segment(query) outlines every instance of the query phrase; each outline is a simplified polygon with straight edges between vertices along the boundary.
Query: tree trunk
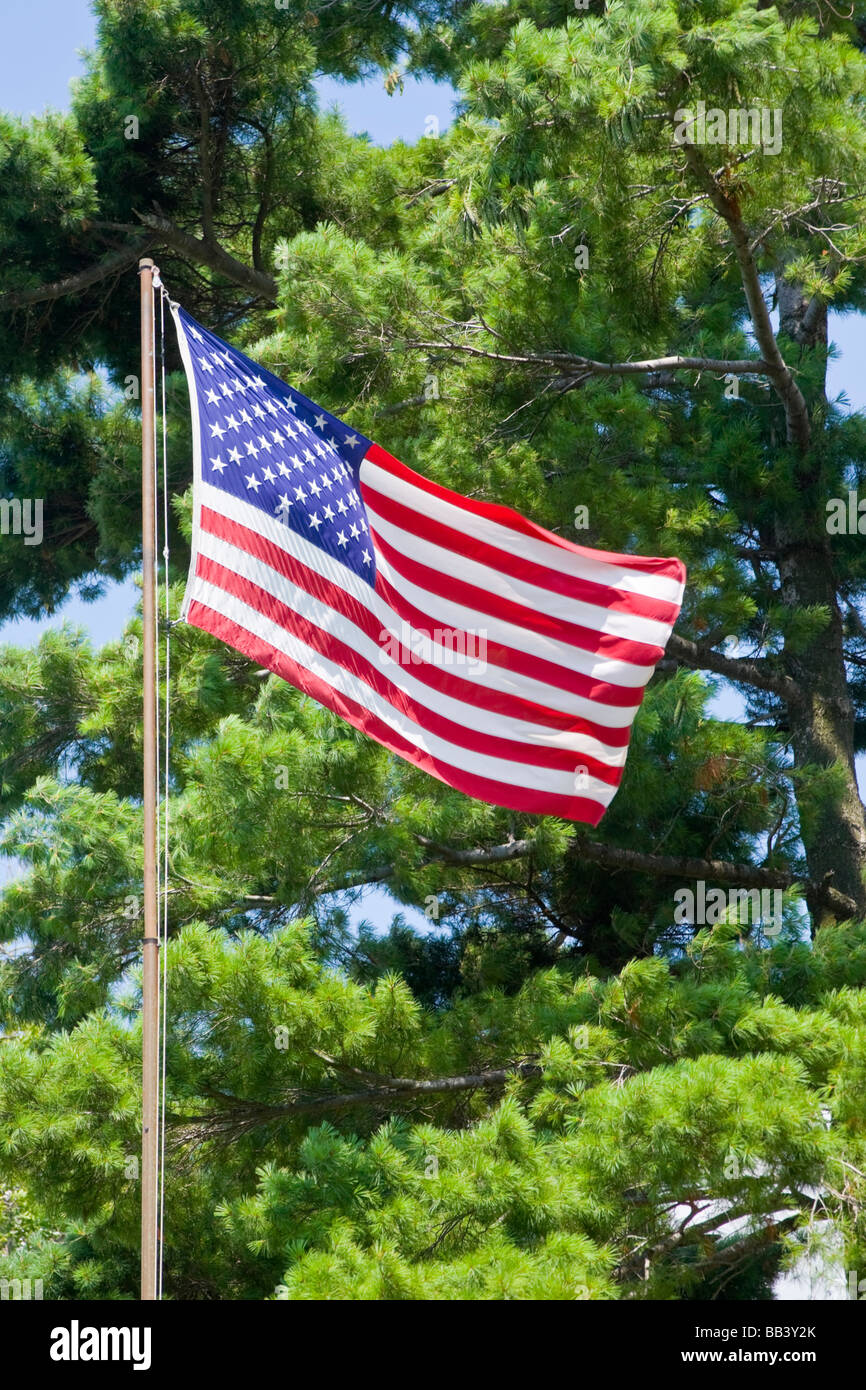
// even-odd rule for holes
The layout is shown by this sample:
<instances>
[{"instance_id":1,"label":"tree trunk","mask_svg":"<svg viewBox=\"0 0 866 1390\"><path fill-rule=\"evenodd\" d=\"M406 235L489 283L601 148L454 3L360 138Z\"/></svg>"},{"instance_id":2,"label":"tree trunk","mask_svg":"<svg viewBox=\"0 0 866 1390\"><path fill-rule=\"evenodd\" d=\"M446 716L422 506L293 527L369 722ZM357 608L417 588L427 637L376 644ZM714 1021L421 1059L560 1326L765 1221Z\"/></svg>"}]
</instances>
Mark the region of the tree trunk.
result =
<instances>
[{"instance_id":1,"label":"tree trunk","mask_svg":"<svg viewBox=\"0 0 866 1390\"><path fill-rule=\"evenodd\" d=\"M830 875L832 886L850 896L866 916L866 817L857 784L854 757L854 710L847 686L843 641L843 627L829 541L824 526L817 474L806 455L799 475L800 495L791 498L791 511L777 516L774 529L783 603L793 608L822 605L829 613L829 623L804 651L785 654L786 670L801 688L801 698L787 705L795 767L814 765L825 768L837 765L845 781L840 796L814 813L801 803L801 830L811 880L820 882ZM826 304L805 297L800 286L779 278L776 285L781 331L808 350L826 351L828 333ZM827 908L810 901L815 926L828 918Z\"/></svg>"},{"instance_id":2,"label":"tree trunk","mask_svg":"<svg viewBox=\"0 0 866 1390\"><path fill-rule=\"evenodd\" d=\"M803 652L786 655L787 672L801 685L802 699L787 705L795 767L839 765L845 780L841 795L814 814L801 804L801 830L811 880L820 882L830 874L832 886L850 896L866 915L866 818L857 785L854 760L854 711L847 687L842 642L842 624L827 544L786 535L785 521L777 521L776 532L783 601L793 607L821 605L829 610L830 622ZM818 926L828 913L813 902L809 904Z\"/></svg>"}]
</instances>

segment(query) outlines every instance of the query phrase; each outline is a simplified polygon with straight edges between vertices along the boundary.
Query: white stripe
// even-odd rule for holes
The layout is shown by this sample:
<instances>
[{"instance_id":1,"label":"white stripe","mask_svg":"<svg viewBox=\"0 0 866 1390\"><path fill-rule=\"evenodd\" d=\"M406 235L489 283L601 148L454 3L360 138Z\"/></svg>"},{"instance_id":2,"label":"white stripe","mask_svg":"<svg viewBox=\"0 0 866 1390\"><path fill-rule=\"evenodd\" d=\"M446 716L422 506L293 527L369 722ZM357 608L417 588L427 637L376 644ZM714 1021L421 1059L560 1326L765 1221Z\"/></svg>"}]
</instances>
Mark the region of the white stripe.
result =
<instances>
[{"instance_id":1,"label":"white stripe","mask_svg":"<svg viewBox=\"0 0 866 1390\"><path fill-rule=\"evenodd\" d=\"M195 580L192 598L226 617L303 667L335 690L364 707L416 748L439 760L470 773L527 789L566 797L580 795L607 807L617 789L588 774L577 791L574 773L515 762L476 752L449 742L421 728L396 710L361 680L310 647L234 596L199 578Z\"/></svg>"},{"instance_id":2,"label":"white stripe","mask_svg":"<svg viewBox=\"0 0 866 1390\"><path fill-rule=\"evenodd\" d=\"M549 661L563 667L583 673L590 678L613 683L627 688L642 688L653 673L654 665L636 665L619 658L601 656L543 634L534 632L496 616L485 614L419 587L399 573L377 548L376 559L378 572L410 603L432 618L440 626L460 629L483 635L487 643L500 643L519 650L527 655Z\"/></svg>"},{"instance_id":3,"label":"white stripe","mask_svg":"<svg viewBox=\"0 0 866 1390\"><path fill-rule=\"evenodd\" d=\"M599 633L663 648L670 634L672 625L625 611L606 608L562 595L556 592L515 578L504 572L434 543L383 518L375 509L375 503L369 500L364 504L377 533L398 552L432 568L437 573L469 583L482 590L562 622L572 623Z\"/></svg>"},{"instance_id":4,"label":"white stripe","mask_svg":"<svg viewBox=\"0 0 866 1390\"><path fill-rule=\"evenodd\" d=\"M582 756L595 758L612 767L623 767L628 748L610 748L585 733L553 729L467 704L418 680L409 669L397 662L348 619L240 548L206 532L200 534L200 553L263 589L327 633L343 642L419 706L416 713L423 724L425 708L477 732L524 743L529 747L538 746L572 750L576 766Z\"/></svg>"},{"instance_id":5,"label":"white stripe","mask_svg":"<svg viewBox=\"0 0 866 1390\"><path fill-rule=\"evenodd\" d=\"M401 621L386 602L348 567L259 508L204 482L200 489L203 504L220 515L244 525L346 592L367 608L392 635L399 636ZM524 698L550 708L612 728L630 727L637 707L608 705L600 698L590 699L489 662L486 672L482 674L467 668L460 676L503 693ZM482 628L488 620L476 615ZM200 529L195 540L205 535ZM431 626L437 625L431 614ZM420 602L417 607L427 611ZM440 621L439 626L450 626Z\"/></svg>"},{"instance_id":6,"label":"white stripe","mask_svg":"<svg viewBox=\"0 0 866 1390\"><path fill-rule=\"evenodd\" d=\"M631 568L618 561L602 559L603 552L572 549L528 536L522 531L505 526L445 500L394 475L367 458L361 463L360 480L417 511L463 532L469 524L477 538L505 552L580 578L616 588L624 593L635 593L677 604L681 604L684 584L668 576Z\"/></svg>"}]
</instances>

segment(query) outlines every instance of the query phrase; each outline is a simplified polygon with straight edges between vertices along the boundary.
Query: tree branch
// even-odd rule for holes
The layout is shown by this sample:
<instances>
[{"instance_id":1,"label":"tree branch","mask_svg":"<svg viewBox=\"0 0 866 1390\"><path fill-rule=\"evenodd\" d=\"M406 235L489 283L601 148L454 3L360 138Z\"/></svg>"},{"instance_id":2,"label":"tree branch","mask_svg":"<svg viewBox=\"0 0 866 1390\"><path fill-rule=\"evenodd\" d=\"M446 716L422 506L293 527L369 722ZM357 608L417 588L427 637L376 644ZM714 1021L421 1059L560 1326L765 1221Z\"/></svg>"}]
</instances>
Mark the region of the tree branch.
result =
<instances>
[{"instance_id":1,"label":"tree branch","mask_svg":"<svg viewBox=\"0 0 866 1390\"><path fill-rule=\"evenodd\" d=\"M536 1062L523 1062L500 1068L460 1075L429 1078L385 1078L381 1084L370 1085L361 1090L345 1093L328 1093L312 1096L299 1095L287 1103L275 1104L248 1101L233 1096L221 1095L227 1108L199 1115L168 1115L169 1124L205 1127L212 1131L227 1130L240 1131L288 1117L334 1113L362 1105L388 1104L399 1098L414 1099L478 1089L500 1088L513 1078L530 1078L542 1075L542 1067Z\"/></svg>"},{"instance_id":2,"label":"tree branch","mask_svg":"<svg viewBox=\"0 0 866 1390\"><path fill-rule=\"evenodd\" d=\"M694 144L686 143L683 148L687 164L699 185L708 196L717 214L727 223L738 264L756 340L764 358L765 370L785 410L788 442L794 444L804 453L809 446L811 435L811 424L806 403L779 349L761 287L758 271L736 197L727 193L707 166Z\"/></svg>"},{"instance_id":3,"label":"tree branch","mask_svg":"<svg viewBox=\"0 0 866 1390\"><path fill-rule=\"evenodd\" d=\"M43 284L29 289L8 292L0 295L0 310L7 310L47 301L55 301L67 296L77 294L123 270L133 263L151 247L154 239L151 234L123 248L113 251L92 265L81 271L57 281Z\"/></svg>"},{"instance_id":4,"label":"tree branch","mask_svg":"<svg viewBox=\"0 0 866 1390\"><path fill-rule=\"evenodd\" d=\"M748 684L778 696L789 704L798 703L803 697L801 689L796 681L776 669L764 659L745 659L729 657L711 648L674 634L669 637L666 652L682 664L694 669L711 671L735 682Z\"/></svg>"},{"instance_id":5,"label":"tree branch","mask_svg":"<svg viewBox=\"0 0 866 1390\"><path fill-rule=\"evenodd\" d=\"M818 883L808 880L788 869L777 869L700 857L649 854L575 836L570 851L575 857L599 864L604 867L684 880L704 879L743 888L787 889L800 883L813 901L826 904L837 917L857 918L858 910L855 901L826 882ZM459 867L472 868L530 856L535 846L530 839L515 840L489 848L457 849L417 835L416 840L433 853L428 863L438 860Z\"/></svg>"},{"instance_id":6,"label":"tree branch","mask_svg":"<svg viewBox=\"0 0 866 1390\"><path fill-rule=\"evenodd\" d=\"M569 369L573 374L573 380L575 385L589 376L625 376L663 373L680 370L707 371L737 375L755 374L760 375L768 374L768 365L760 359L720 359L701 357L669 356L625 362L602 362L564 351L506 353L448 340L405 339L401 341L410 349L429 352L443 351L458 353L483 359L522 366L553 366L568 379ZM460 326L466 329L478 326L470 322Z\"/></svg>"},{"instance_id":7,"label":"tree branch","mask_svg":"<svg viewBox=\"0 0 866 1390\"><path fill-rule=\"evenodd\" d=\"M141 222L156 235L156 239L172 249L207 267L258 296L275 303L277 297L277 282L269 273L254 268L238 260L218 244L195 237L183 231L162 215L153 213L138 213Z\"/></svg>"},{"instance_id":8,"label":"tree branch","mask_svg":"<svg viewBox=\"0 0 866 1390\"><path fill-rule=\"evenodd\" d=\"M192 77L198 103L200 118L199 157L201 172L202 224L205 242L214 243L213 202L213 184L210 142L210 129L211 111L204 85L201 77L200 60L193 66Z\"/></svg>"}]
</instances>

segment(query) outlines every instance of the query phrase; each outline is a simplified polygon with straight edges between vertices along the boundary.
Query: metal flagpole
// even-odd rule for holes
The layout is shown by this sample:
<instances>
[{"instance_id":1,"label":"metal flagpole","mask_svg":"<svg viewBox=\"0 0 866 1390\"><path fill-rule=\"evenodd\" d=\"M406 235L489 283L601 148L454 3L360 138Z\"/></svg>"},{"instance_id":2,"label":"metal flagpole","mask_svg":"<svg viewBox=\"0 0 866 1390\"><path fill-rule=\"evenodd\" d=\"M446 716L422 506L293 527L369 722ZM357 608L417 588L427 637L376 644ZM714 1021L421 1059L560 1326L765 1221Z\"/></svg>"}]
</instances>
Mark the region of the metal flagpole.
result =
<instances>
[{"instance_id":1,"label":"metal flagpole","mask_svg":"<svg viewBox=\"0 0 866 1390\"><path fill-rule=\"evenodd\" d=\"M157 729L155 676L156 642L155 504L155 416L153 274L155 265L149 257L139 260L141 331L142 500L143 655L143 833L144 863L143 896L142 1099L141 1244L141 1300L157 1299L157 1209L159 970L156 807L157 803Z\"/></svg>"}]
</instances>

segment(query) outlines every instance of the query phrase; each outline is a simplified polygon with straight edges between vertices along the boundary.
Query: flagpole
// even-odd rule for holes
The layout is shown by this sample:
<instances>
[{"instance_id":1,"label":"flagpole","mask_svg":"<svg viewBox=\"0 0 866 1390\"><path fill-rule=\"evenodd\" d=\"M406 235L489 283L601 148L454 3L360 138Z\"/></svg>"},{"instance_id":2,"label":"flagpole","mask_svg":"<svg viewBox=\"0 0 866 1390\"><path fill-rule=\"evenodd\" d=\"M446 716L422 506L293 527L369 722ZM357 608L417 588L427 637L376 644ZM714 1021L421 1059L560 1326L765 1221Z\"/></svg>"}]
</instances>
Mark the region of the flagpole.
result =
<instances>
[{"instance_id":1,"label":"flagpole","mask_svg":"<svg viewBox=\"0 0 866 1390\"><path fill-rule=\"evenodd\" d=\"M158 1055L159 1002L158 985L159 968L156 807L157 803L157 726L155 681L156 639L155 544L155 388L153 355L154 333L153 290L154 263L149 257L139 260L141 331L142 500L143 661L143 839L144 861L143 894L142 1059L141 1273L141 1301L156 1299L157 1259Z\"/></svg>"}]
</instances>

